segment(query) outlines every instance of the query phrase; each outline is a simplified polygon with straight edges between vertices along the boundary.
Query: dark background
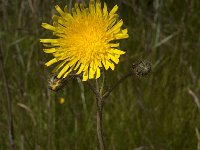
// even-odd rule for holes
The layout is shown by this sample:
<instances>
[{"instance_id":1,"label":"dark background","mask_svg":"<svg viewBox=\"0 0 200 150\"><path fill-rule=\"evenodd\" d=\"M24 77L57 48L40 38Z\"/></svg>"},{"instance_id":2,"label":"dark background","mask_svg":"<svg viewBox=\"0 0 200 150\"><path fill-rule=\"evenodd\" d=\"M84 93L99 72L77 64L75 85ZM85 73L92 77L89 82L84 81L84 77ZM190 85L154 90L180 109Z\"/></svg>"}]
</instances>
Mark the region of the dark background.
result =
<instances>
[{"instance_id":1,"label":"dark background","mask_svg":"<svg viewBox=\"0 0 200 150\"><path fill-rule=\"evenodd\" d=\"M109 11L116 4L120 7L118 12L120 16L124 21L124 27L128 28L129 35L129 39L122 40L120 49L128 52L120 58L120 62L117 66L114 72L110 70L106 72L106 88L109 88L111 85L131 68L131 64L139 60L148 59L152 64L152 70L151 74L144 78L132 77L128 79L113 91L106 103L103 116L103 125L105 137L106 149L119 150L200 150L200 137L199 133L200 127L200 64L200 0L194 0L107 0ZM9 117L8 102L11 102L12 109L15 143L16 149L23 150L98 150L98 142L96 136L96 126L95 122L96 108L95 99L93 94L85 83L75 79L71 80L63 90L56 93L48 90L48 80L51 68L46 68L43 64L52 57L42 51L42 46L38 39L51 36L51 32L46 30L41 27L42 22L52 23L51 17L55 12L54 6L57 4L63 9L65 4L73 6L74 1L54 0L0 0L0 41L3 63L0 67L0 150L5 150L9 149L9 130L8 121ZM62 105L59 100L62 98L66 99ZM82 0L87 5L89 0Z\"/></svg>"}]
</instances>

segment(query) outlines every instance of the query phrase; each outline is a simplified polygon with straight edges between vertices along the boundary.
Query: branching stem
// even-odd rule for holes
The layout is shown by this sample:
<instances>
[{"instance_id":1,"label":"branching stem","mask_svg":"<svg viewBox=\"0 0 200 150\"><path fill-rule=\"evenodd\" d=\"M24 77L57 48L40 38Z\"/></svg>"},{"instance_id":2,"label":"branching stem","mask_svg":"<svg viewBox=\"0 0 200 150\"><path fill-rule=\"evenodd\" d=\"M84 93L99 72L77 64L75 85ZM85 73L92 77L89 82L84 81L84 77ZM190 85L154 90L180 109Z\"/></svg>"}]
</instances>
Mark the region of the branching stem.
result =
<instances>
[{"instance_id":1,"label":"branching stem","mask_svg":"<svg viewBox=\"0 0 200 150\"><path fill-rule=\"evenodd\" d=\"M103 97L102 95L103 100L107 98L116 87L126 79L131 76L133 76L133 72L131 71L129 72L120 78L108 91L104 93Z\"/></svg>"},{"instance_id":2,"label":"branching stem","mask_svg":"<svg viewBox=\"0 0 200 150\"><path fill-rule=\"evenodd\" d=\"M97 134L98 139L100 147L100 150L105 150L105 146L103 132L102 123L103 125L102 121L103 109L105 98L107 98L114 89L121 83L126 79L131 76L133 75L132 71L129 72L120 78L108 91L103 94L104 79L103 77L103 82L100 88L99 85L98 80L96 80L96 89L91 82L91 81L88 80L87 82L89 87L94 94L96 98L97 111L96 118Z\"/></svg>"}]
</instances>

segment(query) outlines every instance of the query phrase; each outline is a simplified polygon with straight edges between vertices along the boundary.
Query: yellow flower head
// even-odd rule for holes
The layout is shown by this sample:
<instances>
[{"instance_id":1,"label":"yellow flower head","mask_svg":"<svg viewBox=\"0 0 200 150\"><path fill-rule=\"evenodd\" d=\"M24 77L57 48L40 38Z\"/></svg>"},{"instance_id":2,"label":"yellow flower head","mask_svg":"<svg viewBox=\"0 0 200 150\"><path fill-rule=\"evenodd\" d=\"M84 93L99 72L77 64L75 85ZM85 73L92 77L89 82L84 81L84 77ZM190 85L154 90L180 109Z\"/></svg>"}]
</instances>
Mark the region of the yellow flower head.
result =
<instances>
[{"instance_id":1,"label":"yellow flower head","mask_svg":"<svg viewBox=\"0 0 200 150\"><path fill-rule=\"evenodd\" d=\"M56 39L40 39L40 43L41 42L48 48L43 50L46 53L51 53L55 57L46 63L46 66L49 66L55 63L59 63L58 64L53 71L54 73L58 72L57 78L63 78L67 77L70 72L74 72L77 74L83 73L83 81L94 78L100 78L100 68L104 67L106 70L110 67L113 71L115 66L114 64L118 64L120 55L124 54L125 52L118 49L119 44L116 40L121 39L128 38L127 29L121 29L123 22L122 20L117 21L118 16L115 12L118 10L118 6L116 4L110 12L108 12L106 3L104 3L103 9L101 5L100 0L96 0L96 4L94 0L90 0L89 4L89 8L85 8L82 3L80 4L76 3L74 8L72 8L72 12L68 11L67 7L66 5L63 12L59 6L55 6L56 9L60 15L60 16L53 15L53 25L42 23L42 27L49 30L52 30L54 35L60 37Z\"/></svg>"},{"instance_id":2,"label":"yellow flower head","mask_svg":"<svg viewBox=\"0 0 200 150\"><path fill-rule=\"evenodd\" d=\"M59 104L64 104L65 102L65 100L62 96L58 101Z\"/></svg>"}]
</instances>

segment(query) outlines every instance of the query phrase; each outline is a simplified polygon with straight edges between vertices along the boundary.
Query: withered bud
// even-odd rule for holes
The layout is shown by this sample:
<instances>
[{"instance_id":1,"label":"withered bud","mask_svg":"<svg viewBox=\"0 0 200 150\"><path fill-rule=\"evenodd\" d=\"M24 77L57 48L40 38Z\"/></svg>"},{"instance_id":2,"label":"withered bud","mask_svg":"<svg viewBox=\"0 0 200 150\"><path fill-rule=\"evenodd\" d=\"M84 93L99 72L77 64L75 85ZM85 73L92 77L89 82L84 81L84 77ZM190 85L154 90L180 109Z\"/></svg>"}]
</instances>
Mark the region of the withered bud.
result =
<instances>
[{"instance_id":1,"label":"withered bud","mask_svg":"<svg viewBox=\"0 0 200 150\"><path fill-rule=\"evenodd\" d=\"M63 78L60 79L55 76L57 75L53 75L52 78L51 76L48 82L48 85L49 89L56 92L57 91L62 89L62 87L63 89L66 84L67 86L67 79L61 79Z\"/></svg>"},{"instance_id":2,"label":"withered bud","mask_svg":"<svg viewBox=\"0 0 200 150\"><path fill-rule=\"evenodd\" d=\"M132 65L132 67L134 71L135 74L140 77L143 77L147 75L151 72L151 67L152 69L151 65L152 66L150 62L146 60L143 60L139 61L139 62Z\"/></svg>"}]
</instances>

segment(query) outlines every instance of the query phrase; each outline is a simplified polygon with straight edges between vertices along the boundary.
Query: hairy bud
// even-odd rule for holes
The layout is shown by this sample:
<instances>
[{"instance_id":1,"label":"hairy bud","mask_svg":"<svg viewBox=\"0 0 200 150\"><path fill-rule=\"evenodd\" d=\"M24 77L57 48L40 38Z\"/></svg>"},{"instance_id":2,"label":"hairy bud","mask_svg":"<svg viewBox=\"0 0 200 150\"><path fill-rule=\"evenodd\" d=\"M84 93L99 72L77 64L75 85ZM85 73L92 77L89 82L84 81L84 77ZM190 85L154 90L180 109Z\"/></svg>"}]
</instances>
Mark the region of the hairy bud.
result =
<instances>
[{"instance_id":1,"label":"hairy bud","mask_svg":"<svg viewBox=\"0 0 200 150\"><path fill-rule=\"evenodd\" d=\"M151 67L152 69L151 65L152 66L150 62L145 60L141 60L143 61L139 61L139 62L132 65L132 67L134 71L135 74L140 77L143 77L147 75L151 72Z\"/></svg>"}]
</instances>

